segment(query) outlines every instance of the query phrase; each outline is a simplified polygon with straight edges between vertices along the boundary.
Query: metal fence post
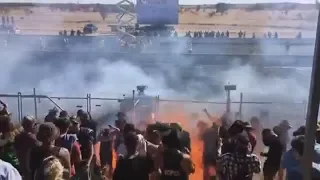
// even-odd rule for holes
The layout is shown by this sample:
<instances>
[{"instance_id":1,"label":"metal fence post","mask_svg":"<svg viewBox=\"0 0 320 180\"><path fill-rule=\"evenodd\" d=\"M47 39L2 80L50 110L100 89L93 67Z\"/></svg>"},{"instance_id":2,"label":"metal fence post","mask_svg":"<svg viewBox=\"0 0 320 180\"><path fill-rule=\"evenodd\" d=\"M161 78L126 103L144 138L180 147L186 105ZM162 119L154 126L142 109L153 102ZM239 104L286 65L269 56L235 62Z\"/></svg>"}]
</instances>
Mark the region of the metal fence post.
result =
<instances>
[{"instance_id":1,"label":"metal fence post","mask_svg":"<svg viewBox=\"0 0 320 180\"><path fill-rule=\"evenodd\" d=\"M240 120L243 120L242 105L243 105L243 93L240 93L240 97L239 110Z\"/></svg>"},{"instance_id":2,"label":"metal fence post","mask_svg":"<svg viewBox=\"0 0 320 180\"><path fill-rule=\"evenodd\" d=\"M91 99L92 101L91 97L91 94L89 94L89 99L88 97L89 101L89 113L91 113L92 107Z\"/></svg>"},{"instance_id":3,"label":"metal fence post","mask_svg":"<svg viewBox=\"0 0 320 180\"><path fill-rule=\"evenodd\" d=\"M304 180L308 180L312 179L312 163L314 158L314 151L315 139L317 124L319 108L320 94L320 84L318 81L320 78L320 13L318 9L318 18L315 45L313 61L309 93L308 106L306 122L306 133L305 138L304 151L302 160L303 174Z\"/></svg>"},{"instance_id":4,"label":"metal fence post","mask_svg":"<svg viewBox=\"0 0 320 180\"><path fill-rule=\"evenodd\" d=\"M20 92L18 92L18 111L19 109L18 119L20 124L23 116L23 108L22 101L23 101L22 97L22 93Z\"/></svg>"},{"instance_id":5,"label":"metal fence post","mask_svg":"<svg viewBox=\"0 0 320 180\"><path fill-rule=\"evenodd\" d=\"M86 102L87 100L86 104L87 112L89 112L89 94L87 94L86 97Z\"/></svg>"},{"instance_id":6,"label":"metal fence post","mask_svg":"<svg viewBox=\"0 0 320 180\"><path fill-rule=\"evenodd\" d=\"M134 123L135 121L136 112L135 111L135 90L133 90L132 93L132 99L133 109L132 122L130 123Z\"/></svg>"},{"instance_id":7,"label":"metal fence post","mask_svg":"<svg viewBox=\"0 0 320 180\"><path fill-rule=\"evenodd\" d=\"M17 101L18 105L17 103L18 107L18 114L17 112L18 116L18 120L20 124L21 122L21 115L20 117L21 112L20 101L20 94L18 91Z\"/></svg>"},{"instance_id":8,"label":"metal fence post","mask_svg":"<svg viewBox=\"0 0 320 180\"><path fill-rule=\"evenodd\" d=\"M36 88L33 88L33 92L34 98L33 96L34 100L34 107L35 109L34 108L35 114L35 118L38 119L38 114L37 103L36 92Z\"/></svg>"},{"instance_id":9,"label":"metal fence post","mask_svg":"<svg viewBox=\"0 0 320 180\"><path fill-rule=\"evenodd\" d=\"M23 97L21 91L20 94L20 106L21 110L20 113L21 113L20 116L21 121L23 117Z\"/></svg>"}]
</instances>

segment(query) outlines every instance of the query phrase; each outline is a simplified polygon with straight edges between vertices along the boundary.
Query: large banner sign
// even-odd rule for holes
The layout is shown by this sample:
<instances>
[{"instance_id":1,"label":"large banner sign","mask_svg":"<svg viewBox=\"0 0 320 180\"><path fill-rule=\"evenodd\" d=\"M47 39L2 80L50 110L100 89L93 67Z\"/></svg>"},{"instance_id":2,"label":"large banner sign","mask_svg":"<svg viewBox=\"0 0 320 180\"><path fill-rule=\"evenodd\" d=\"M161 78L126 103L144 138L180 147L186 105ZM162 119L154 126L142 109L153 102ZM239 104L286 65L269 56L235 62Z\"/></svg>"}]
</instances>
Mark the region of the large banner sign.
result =
<instances>
[{"instance_id":1,"label":"large banner sign","mask_svg":"<svg viewBox=\"0 0 320 180\"><path fill-rule=\"evenodd\" d=\"M179 20L179 0L137 0L136 9L137 19L137 23L140 24L163 25L164 24L178 24Z\"/></svg>"}]
</instances>

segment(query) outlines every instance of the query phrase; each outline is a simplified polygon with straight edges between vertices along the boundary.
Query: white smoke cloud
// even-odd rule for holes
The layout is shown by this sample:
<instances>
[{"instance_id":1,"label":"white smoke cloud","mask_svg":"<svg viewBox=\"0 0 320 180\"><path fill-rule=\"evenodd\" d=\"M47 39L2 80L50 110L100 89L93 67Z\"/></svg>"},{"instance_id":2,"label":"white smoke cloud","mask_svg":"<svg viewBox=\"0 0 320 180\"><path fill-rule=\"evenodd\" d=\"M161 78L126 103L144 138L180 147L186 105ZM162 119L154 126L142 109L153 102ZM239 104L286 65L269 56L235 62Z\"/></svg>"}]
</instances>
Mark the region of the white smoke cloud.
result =
<instances>
[{"instance_id":1,"label":"white smoke cloud","mask_svg":"<svg viewBox=\"0 0 320 180\"><path fill-rule=\"evenodd\" d=\"M309 86L310 72L303 72L301 76L294 73L285 77L274 75L268 76L262 75L254 67L247 65L243 66L236 64L228 68L211 66L198 66L192 63L196 62L196 58L187 58L179 54L184 52L189 42L181 42L172 47L172 51L177 53L170 58L157 53L147 62L143 60L140 64L137 58L128 56L119 60L102 58L89 58L85 62L81 59L81 55L67 54L65 56L49 57L55 53L47 53L48 57L42 56L42 61L36 60L41 55L35 55L28 50L39 50L39 46L35 43L27 47L14 47L4 51L3 55L7 60L1 62L0 81L2 85L0 88L1 93L15 93L19 91L23 93L32 94L32 88L36 88L38 94L44 94L50 96L80 96L85 97L86 93L91 93L93 97L121 98L122 94L131 95L132 91L137 85L144 84L148 86L147 93L153 95L160 95L160 97L171 99L193 99L219 101L225 101L226 97L222 86L229 83L237 85L237 91L232 93L232 99L238 102L240 93L243 92L246 101L301 101L307 98ZM74 101L60 100L58 103L64 108L74 112L79 104L85 106L85 100ZM39 116L44 116L48 108L54 106L50 103L42 101L39 105ZM32 100L24 100L24 113L34 114ZM257 115L256 109L268 109L261 106L255 106L251 105L245 107L245 112ZM10 99L6 98L3 100L8 102L13 113L16 113L16 99ZM111 106L105 106L100 108L93 107L95 112L104 111ZM274 106L275 111L288 117L286 112L281 112L281 108ZM192 110L202 109L202 105L197 105L190 106ZM90 46L90 44L84 45L78 44L82 49ZM94 101L93 105L98 104L106 104L101 101ZM112 102L112 109L117 107L117 102ZM219 106L219 112L223 111L224 106ZM115 48L110 46L105 48ZM300 108L301 113L304 110ZM286 111L290 111L289 107Z\"/></svg>"}]
</instances>

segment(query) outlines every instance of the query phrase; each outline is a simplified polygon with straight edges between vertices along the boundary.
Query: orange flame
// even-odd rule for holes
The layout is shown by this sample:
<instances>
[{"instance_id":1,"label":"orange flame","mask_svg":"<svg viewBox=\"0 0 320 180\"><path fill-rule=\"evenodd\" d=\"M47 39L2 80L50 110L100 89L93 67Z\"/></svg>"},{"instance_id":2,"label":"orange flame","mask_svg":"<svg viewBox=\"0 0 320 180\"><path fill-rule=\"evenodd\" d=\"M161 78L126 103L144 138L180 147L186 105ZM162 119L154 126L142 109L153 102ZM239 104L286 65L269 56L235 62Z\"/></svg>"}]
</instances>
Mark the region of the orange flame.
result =
<instances>
[{"instance_id":1,"label":"orange flame","mask_svg":"<svg viewBox=\"0 0 320 180\"><path fill-rule=\"evenodd\" d=\"M192 180L196 180L203 179L203 169L202 160L203 144L201 140L199 140L198 135L197 129L195 125L197 123L191 122L193 120L189 118L189 113L187 112L182 108L177 107L175 106L174 108L170 108L170 109L174 109L174 111L165 112L161 112L159 115L159 119L169 123L172 122L178 122L182 125L183 129L184 129L190 133L191 143L191 157L194 163L196 168L195 173L190 176L189 179Z\"/></svg>"}]
</instances>

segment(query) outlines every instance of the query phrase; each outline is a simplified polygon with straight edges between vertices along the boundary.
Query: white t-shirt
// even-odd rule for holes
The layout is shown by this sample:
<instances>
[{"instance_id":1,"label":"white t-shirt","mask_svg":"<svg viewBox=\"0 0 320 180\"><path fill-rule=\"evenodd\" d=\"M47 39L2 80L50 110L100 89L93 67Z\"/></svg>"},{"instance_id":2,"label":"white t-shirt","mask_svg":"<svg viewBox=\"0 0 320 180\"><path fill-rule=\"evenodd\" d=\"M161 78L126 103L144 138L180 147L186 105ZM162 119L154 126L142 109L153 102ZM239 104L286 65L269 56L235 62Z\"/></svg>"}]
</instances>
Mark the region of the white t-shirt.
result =
<instances>
[{"instance_id":1,"label":"white t-shirt","mask_svg":"<svg viewBox=\"0 0 320 180\"><path fill-rule=\"evenodd\" d=\"M147 144L145 138L140 134L136 135L138 136L138 140L137 151L139 154L140 155L145 156L147 152ZM124 143L122 143L118 146L117 151L117 155L126 155L127 153L126 147L125 147Z\"/></svg>"},{"instance_id":2,"label":"white t-shirt","mask_svg":"<svg viewBox=\"0 0 320 180\"><path fill-rule=\"evenodd\" d=\"M0 160L0 180L22 180L21 176L17 170L17 169L14 168L11 164L4 161Z\"/></svg>"}]
</instances>

